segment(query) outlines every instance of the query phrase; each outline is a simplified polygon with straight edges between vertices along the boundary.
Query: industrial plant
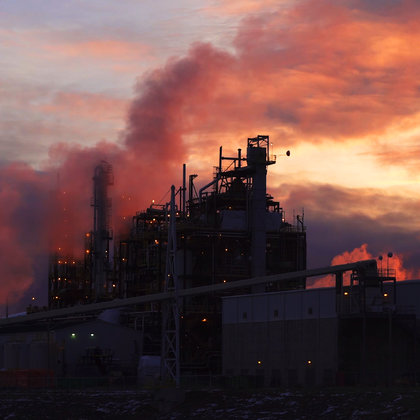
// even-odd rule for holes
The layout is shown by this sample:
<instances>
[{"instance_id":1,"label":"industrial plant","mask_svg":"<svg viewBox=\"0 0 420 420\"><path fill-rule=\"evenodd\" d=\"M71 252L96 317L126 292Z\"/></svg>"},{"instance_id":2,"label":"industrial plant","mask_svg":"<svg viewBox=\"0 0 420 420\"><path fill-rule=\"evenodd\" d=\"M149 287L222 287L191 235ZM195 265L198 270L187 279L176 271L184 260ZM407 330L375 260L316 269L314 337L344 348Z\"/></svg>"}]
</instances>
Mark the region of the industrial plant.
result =
<instances>
[{"instance_id":1,"label":"industrial plant","mask_svg":"<svg viewBox=\"0 0 420 420\"><path fill-rule=\"evenodd\" d=\"M247 140L246 155L239 149L232 156L225 156L221 146L213 178L198 189L197 174L187 174L187 166L183 166L181 187L172 186L168 203L152 203L150 207L133 215L129 233L115 241L111 224L113 172L111 163L102 161L93 169L92 230L85 233L84 260L58 252L50 257L48 285L48 311L31 311L25 316L0 320L0 384L11 386L17 374L27 385L37 372L52 384L67 377L136 377L140 383L165 381L179 386L185 377L211 375L223 378L224 383L246 383L264 386L331 385L415 383L420 366L418 353L420 305L415 297L420 291L418 282L396 282L395 270L378 268L375 259L336 266L308 270L306 264L306 228L303 214L296 215L288 222L281 204L267 192L266 179L268 167L276 163L276 157L271 153L269 136L260 135ZM306 288L307 278L328 275L335 280L335 287L316 289Z\"/></svg>"}]
</instances>

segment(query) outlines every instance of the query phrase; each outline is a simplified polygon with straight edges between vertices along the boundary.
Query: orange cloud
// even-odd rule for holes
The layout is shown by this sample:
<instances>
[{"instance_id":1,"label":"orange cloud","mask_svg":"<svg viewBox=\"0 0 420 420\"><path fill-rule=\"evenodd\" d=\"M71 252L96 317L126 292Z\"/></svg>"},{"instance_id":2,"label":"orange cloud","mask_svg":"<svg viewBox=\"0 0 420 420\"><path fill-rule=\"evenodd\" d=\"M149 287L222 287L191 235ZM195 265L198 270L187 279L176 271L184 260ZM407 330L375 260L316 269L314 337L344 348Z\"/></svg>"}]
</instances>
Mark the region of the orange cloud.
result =
<instances>
[{"instance_id":1,"label":"orange cloud","mask_svg":"<svg viewBox=\"0 0 420 420\"><path fill-rule=\"evenodd\" d=\"M283 3L287 4L290 1L286 0L241 0L237 1L225 0L214 0L208 6L203 9L205 12L213 15L238 16L265 11L269 8L277 8Z\"/></svg>"},{"instance_id":2,"label":"orange cloud","mask_svg":"<svg viewBox=\"0 0 420 420\"><path fill-rule=\"evenodd\" d=\"M137 42L109 40L92 40L69 43L59 43L44 45L44 49L49 52L63 56L72 57L85 57L103 60L132 60L137 59L142 55L150 54L150 47L144 44Z\"/></svg>"},{"instance_id":3,"label":"orange cloud","mask_svg":"<svg viewBox=\"0 0 420 420\"><path fill-rule=\"evenodd\" d=\"M385 144L380 146L379 150L375 150L375 156L379 163L385 166L399 166L401 167L410 174L418 174L420 170L420 148L419 144L420 138L419 136L414 136L407 142L396 144Z\"/></svg>"}]
</instances>

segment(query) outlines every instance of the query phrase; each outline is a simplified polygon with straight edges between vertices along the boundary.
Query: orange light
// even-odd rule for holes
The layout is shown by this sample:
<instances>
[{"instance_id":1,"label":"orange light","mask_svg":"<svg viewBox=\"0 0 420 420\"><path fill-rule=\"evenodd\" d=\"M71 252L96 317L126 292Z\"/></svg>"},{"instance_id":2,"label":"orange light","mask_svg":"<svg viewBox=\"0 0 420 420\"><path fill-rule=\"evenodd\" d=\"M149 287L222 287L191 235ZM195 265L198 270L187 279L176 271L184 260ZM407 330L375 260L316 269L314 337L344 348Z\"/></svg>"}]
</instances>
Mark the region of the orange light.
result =
<instances>
[{"instance_id":1,"label":"orange light","mask_svg":"<svg viewBox=\"0 0 420 420\"><path fill-rule=\"evenodd\" d=\"M116 286L116 284L113 284L113 288L117 287Z\"/></svg>"},{"instance_id":2,"label":"orange light","mask_svg":"<svg viewBox=\"0 0 420 420\"><path fill-rule=\"evenodd\" d=\"M388 297L388 293L384 293L383 295L384 297Z\"/></svg>"},{"instance_id":3,"label":"orange light","mask_svg":"<svg viewBox=\"0 0 420 420\"><path fill-rule=\"evenodd\" d=\"M228 248L225 248L225 252L228 252Z\"/></svg>"},{"instance_id":4,"label":"orange light","mask_svg":"<svg viewBox=\"0 0 420 420\"><path fill-rule=\"evenodd\" d=\"M208 319L204 318L200 321L205 322L207 322L207 320Z\"/></svg>"},{"instance_id":5,"label":"orange light","mask_svg":"<svg viewBox=\"0 0 420 420\"><path fill-rule=\"evenodd\" d=\"M307 362L308 365L311 365L312 363L311 359L310 361L309 359Z\"/></svg>"},{"instance_id":6,"label":"orange light","mask_svg":"<svg viewBox=\"0 0 420 420\"><path fill-rule=\"evenodd\" d=\"M259 359L257 362L258 365L261 365L262 363L261 359L260 361Z\"/></svg>"},{"instance_id":7,"label":"orange light","mask_svg":"<svg viewBox=\"0 0 420 420\"><path fill-rule=\"evenodd\" d=\"M89 232L85 234L86 237L90 237L90 233Z\"/></svg>"},{"instance_id":8,"label":"orange light","mask_svg":"<svg viewBox=\"0 0 420 420\"><path fill-rule=\"evenodd\" d=\"M87 254L91 253L90 252L89 248L88 250L87 248L85 252L87 253L85 254Z\"/></svg>"},{"instance_id":9,"label":"orange light","mask_svg":"<svg viewBox=\"0 0 420 420\"><path fill-rule=\"evenodd\" d=\"M35 299L35 297L32 297L32 301L36 300Z\"/></svg>"},{"instance_id":10,"label":"orange light","mask_svg":"<svg viewBox=\"0 0 420 420\"><path fill-rule=\"evenodd\" d=\"M346 291L344 293L345 296L348 296L349 293Z\"/></svg>"},{"instance_id":11,"label":"orange light","mask_svg":"<svg viewBox=\"0 0 420 420\"><path fill-rule=\"evenodd\" d=\"M224 278L223 283L226 283L228 281L225 279Z\"/></svg>"}]
</instances>

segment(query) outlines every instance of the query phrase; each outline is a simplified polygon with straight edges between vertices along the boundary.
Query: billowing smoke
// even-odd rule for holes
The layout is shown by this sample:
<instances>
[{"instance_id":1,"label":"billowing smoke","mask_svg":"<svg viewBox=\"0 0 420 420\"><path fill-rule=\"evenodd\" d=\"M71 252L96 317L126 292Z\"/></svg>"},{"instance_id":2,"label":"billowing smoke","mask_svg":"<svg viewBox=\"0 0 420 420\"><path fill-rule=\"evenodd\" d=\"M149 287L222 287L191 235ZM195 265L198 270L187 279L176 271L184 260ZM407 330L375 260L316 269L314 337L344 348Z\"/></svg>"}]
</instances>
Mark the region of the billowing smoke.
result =
<instances>
[{"instance_id":1,"label":"billowing smoke","mask_svg":"<svg viewBox=\"0 0 420 420\"><path fill-rule=\"evenodd\" d=\"M416 278L420 278L420 270L416 269L412 269L410 270L404 267L404 256L397 253L382 252L379 256L372 255L368 250L368 244L365 243L351 251L346 251L334 257L331 261L331 265L338 265L351 263L363 260L377 259L378 269L386 271L391 270L395 270L395 274L397 281L399 281ZM308 288L321 287L331 287L335 286L335 277L331 275L329 275L312 280L308 280ZM350 281L350 272L344 273L343 282L348 285Z\"/></svg>"},{"instance_id":2,"label":"billowing smoke","mask_svg":"<svg viewBox=\"0 0 420 420\"><path fill-rule=\"evenodd\" d=\"M130 105L126 130L119 144L100 142L92 148L60 143L51 148L49 159L42 171L36 171L27 166L10 164L0 169L0 241L1 257L0 274L3 286L0 292L0 302L12 304L22 299L22 305L30 301L25 294L28 290L39 292L47 287L47 271L39 269L39 259L46 265L47 256L52 252L79 257L83 254L83 234L92 228L92 211L90 204L92 193L92 180L94 167L103 159L112 164L115 175L115 183L111 191L114 198L113 223L117 233L125 229L134 213L149 204L153 198L160 199L174 182L179 182L181 177L181 164L186 154L182 138L205 117L200 109L209 99L216 80L212 80L212 70L223 64L227 54L214 50L210 45L196 45L187 57L171 61L163 68L152 73L137 85L137 98ZM40 277L33 285L37 272Z\"/></svg>"},{"instance_id":3,"label":"billowing smoke","mask_svg":"<svg viewBox=\"0 0 420 420\"><path fill-rule=\"evenodd\" d=\"M411 1L377 3L380 13L375 8L376 2L353 0L338 2L330 0L303 0L288 9L259 14L242 21L230 53L206 44L194 44L186 56L169 60L166 65L144 76L136 86L136 96L129 109L126 131L116 143L102 141L94 147L57 143L51 150L49 160L39 172L28 167L9 164L0 168L0 276L2 283L0 302L23 301L33 286L46 289L46 271L40 261L59 248L70 254L81 252L83 233L91 228L92 213L91 204L93 167L104 159L113 165L115 175L114 196L114 229L120 232L127 218L166 192L172 183L180 183L180 165L185 160L194 159L196 171L202 162L208 167L210 153L221 144L240 144L248 136L264 133L287 142L342 141L385 132L388 127L404 119L406 128L412 126L418 113L418 73L420 53L411 47L420 41L419 10ZM309 250L319 261L330 259L336 244L332 242L325 248L325 234L333 222L322 218L308 218L310 245ZM346 218L341 214L335 229L342 229L340 249L352 234L350 247L365 241L355 237L355 231L340 222ZM316 228L325 232L317 235ZM297 209L305 204L297 202Z\"/></svg>"}]
</instances>

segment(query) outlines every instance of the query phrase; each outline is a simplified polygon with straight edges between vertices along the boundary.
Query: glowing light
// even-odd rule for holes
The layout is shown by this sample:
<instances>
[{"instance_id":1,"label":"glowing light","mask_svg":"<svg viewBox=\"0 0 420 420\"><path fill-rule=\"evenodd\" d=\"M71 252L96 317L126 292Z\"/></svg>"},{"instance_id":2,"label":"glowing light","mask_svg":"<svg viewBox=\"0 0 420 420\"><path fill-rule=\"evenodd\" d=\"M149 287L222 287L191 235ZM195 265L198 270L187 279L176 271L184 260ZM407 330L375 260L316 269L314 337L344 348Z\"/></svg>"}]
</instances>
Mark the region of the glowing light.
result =
<instances>
[{"instance_id":1,"label":"glowing light","mask_svg":"<svg viewBox=\"0 0 420 420\"><path fill-rule=\"evenodd\" d=\"M388 293L384 293L383 295L384 297L388 297Z\"/></svg>"},{"instance_id":2,"label":"glowing light","mask_svg":"<svg viewBox=\"0 0 420 420\"><path fill-rule=\"evenodd\" d=\"M71 338L74 338L72 339L76 338L76 333L71 333Z\"/></svg>"},{"instance_id":3,"label":"glowing light","mask_svg":"<svg viewBox=\"0 0 420 420\"><path fill-rule=\"evenodd\" d=\"M90 237L90 233L89 232L85 234L86 237Z\"/></svg>"},{"instance_id":4,"label":"glowing light","mask_svg":"<svg viewBox=\"0 0 420 420\"><path fill-rule=\"evenodd\" d=\"M32 297L32 301L35 301L37 299L34 297Z\"/></svg>"},{"instance_id":5,"label":"glowing light","mask_svg":"<svg viewBox=\"0 0 420 420\"><path fill-rule=\"evenodd\" d=\"M112 287L115 288L116 286L116 284L113 284Z\"/></svg>"},{"instance_id":6,"label":"glowing light","mask_svg":"<svg viewBox=\"0 0 420 420\"><path fill-rule=\"evenodd\" d=\"M344 293L345 296L348 296L349 294L346 290Z\"/></svg>"},{"instance_id":7,"label":"glowing light","mask_svg":"<svg viewBox=\"0 0 420 420\"><path fill-rule=\"evenodd\" d=\"M93 333L91 333L90 336L93 337L96 335Z\"/></svg>"},{"instance_id":8,"label":"glowing light","mask_svg":"<svg viewBox=\"0 0 420 420\"><path fill-rule=\"evenodd\" d=\"M223 283L226 283L228 281L225 279L224 278Z\"/></svg>"},{"instance_id":9,"label":"glowing light","mask_svg":"<svg viewBox=\"0 0 420 420\"><path fill-rule=\"evenodd\" d=\"M228 248L225 248L225 252L228 252Z\"/></svg>"},{"instance_id":10,"label":"glowing light","mask_svg":"<svg viewBox=\"0 0 420 420\"><path fill-rule=\"evenodd\" d=\"M308 365L311 365L312 363L311 359L310 361L309 359L307 362Z\"/></svg>"},{"instance_id":11,"label":"glowing light","mask_svg":"<svg viewBox=\"0 0 420 420\"><path fill-rule=\"evenodd\" d=\"M257 362L258 365L261 365L262 363L261 359L260 361L259 359Z\"/></svg>"},{"instance_id":12,"label":"glowing light","mask_svg":"<svg viewBox=\"0 0 420 420\"><path fill-rule=\"evenodd\" d=\"M200 321L205 322L207 322L207 320L208 319L204 318Z\"/></svg>"},{"instance_id":13,"label":"glowing light","mask_svg":"<svg viewBox=\"0 0 420 420\"><path fill-rule=\"evenodd\" d=\"M156 238L154 242L155 244L159 244L159 242Z\"/></svg>"},{"instance_id":14,"label":"glowing light","mask_svg":"<svg viewBox=\"0 0 420 420\"><path fill-rule=\"evenodd\" d=\"M85 254L90 254L90 250L88 249L87 248L85 252L87 253Z\"/></svg>"}]
</instances>

